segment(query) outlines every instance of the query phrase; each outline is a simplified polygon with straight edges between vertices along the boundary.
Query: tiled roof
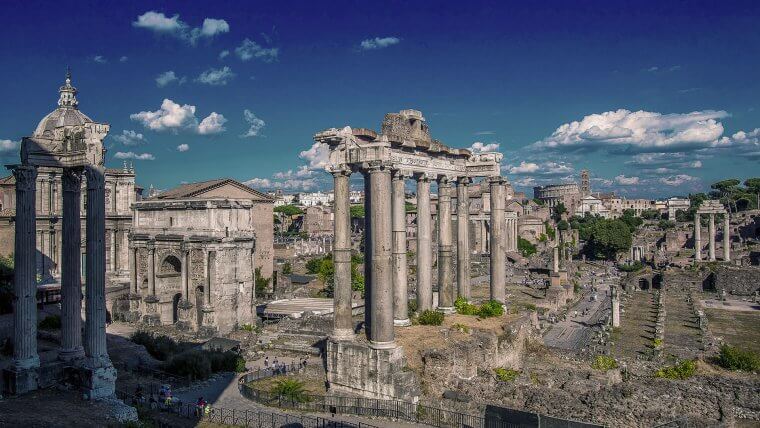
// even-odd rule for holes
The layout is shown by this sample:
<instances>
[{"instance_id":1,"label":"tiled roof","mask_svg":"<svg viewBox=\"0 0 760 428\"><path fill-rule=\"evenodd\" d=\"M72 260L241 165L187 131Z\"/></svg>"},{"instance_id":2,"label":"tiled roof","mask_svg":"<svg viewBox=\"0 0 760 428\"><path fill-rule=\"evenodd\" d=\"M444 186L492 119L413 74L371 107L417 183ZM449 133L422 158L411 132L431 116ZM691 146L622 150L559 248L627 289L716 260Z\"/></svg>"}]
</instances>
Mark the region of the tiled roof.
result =
<instances>
[{"instance_id":1,"label":"tiled roof","mask_svg":"<svg viewBox=\"0 0 760 428\"><path fill-rule=\"evenodd\" d=\"M235 180L227 178L218 179L181 185L177 187L163 192L149 199L184 199L193 198L205 192L228 184L244 190L250 193L254 196L268 200L273 198L268 195L251 188Z\"/></svg>"}]
</instances>

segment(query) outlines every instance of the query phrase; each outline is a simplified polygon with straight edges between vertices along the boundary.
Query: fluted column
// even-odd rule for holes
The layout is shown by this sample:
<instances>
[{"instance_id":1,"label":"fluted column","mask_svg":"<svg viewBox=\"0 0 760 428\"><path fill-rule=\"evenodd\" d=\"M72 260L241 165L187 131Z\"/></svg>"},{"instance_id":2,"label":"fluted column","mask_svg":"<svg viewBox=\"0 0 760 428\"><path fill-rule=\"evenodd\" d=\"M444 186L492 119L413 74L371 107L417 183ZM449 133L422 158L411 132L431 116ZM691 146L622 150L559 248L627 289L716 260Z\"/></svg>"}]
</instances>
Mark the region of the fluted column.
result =
<instances>
[{"instance_id":1,"label":"fluted column","mask_svg":"<svg viewBox=\"0 0 760 428\"><path fill-rule=\"evenodd\" d=\"M333 171L334 185L334 235L335 245L333 250L334 272L334 322L332 338L338 340L344 340L353 338L352 301L351 258L350 225L350 211L349 190L350 170Z\"/></svg>"},{"instance_id":2,"label":"fluted column","mask_svg":"<svg viewBox=\"0 0 760 428\"><path fill-rule=\"evenodd\" d=\"M16 182L16 203L15 226L14 259L14 289L15 299L14 312L13 365L18 371L37 368L40 364L37 348L36 268L36 215L35 200L37 171L35 167L27 166L17 166L12 169ZM22 393L37 387L36 380L20 387Z\"/></svg>"},{"instance_id":3,"label":"fluted column","mask_svg":"<svg viewBox=\"0 0 760 428\"><path fill-rule=\"evenodd\" d=\"M452 255L453 244L452 229L452 222L451 218L452 214L451 201L452 184L448 177L443 176L438 181L438 242L438 277L439 299L439 310L445 313L453 313L454 309L455 291L453 282Z\"/></svg>"},{"instance_id":4,"label":"fluted column","mask_svg":"<svg viewBox=\"0 0 760 428\"><path fill-rule=\"evenodd\" d=\"M371 212L364 214L370 216L371 230L371 242L372 252L370 261L372 274L370 292L370 298L372 302L372 311L370 315L370 325L367 331L371 347L378 349L395 348L393 321L393 293L391 267L392 234L391 209L391 193L387 191L391 186L391 172L388 166L381 164L368 166L371 191Z\"/></svg>"},{"instance_id":5,"label":"fluted column","mask_svg":"<svg viewBox=\"0 0 760 428\"><path fill-rule=\"evenodd\" d=\"M136 296L139 294L138 282L137 278L138 272L138 267L137 256L138 248L129 248L130 256L130 287L131 293Z\"/></svg>"},{"instance_id":6,"label":"fluted column","mask_svg":"<svg viewBox=\"0 0 760 428\"><path fill-rule=\"evenodd\" d=\"M715 218L714 220L715 215L712 213L710 213L709 216L708 232L709 238L709 249L708 247L709 255L709 261L715 261Z\"/></svg>"},{"instance_id":7,"label":"fluted column","mask_svg":"<svg viewBox=\"0 0 760 428\"><path fill-rule=\"evenodd\" d=\"M697 211L694 215L694 236L695 258L696 261L702 261L702 255L701 251L702 247L701 238L701 216Z\"/></svg>"},{"instance_id":8,"label":"fluted column","mask_svg":"<svg viewBox=\"0 0 760 428\"><path fill-rule=\"evenodd\" d=\"M730 224L729 213L724 213L723 242L723 257L724 261L730 261Z\"/></svg>"},{"instance_id":9,"label":"fluted column","mask_svg":"<svg viewBox=\"0 0 760 428\"><path fill-rule=\"evenodd\" d=\"M105 177L103 167L89 166L85 168L87 182L86 249L86 302L85 339L84 348L90 367L101 367L110 365L106 347L105 269L106 271L105 254Z\"/></svg>"},{"instance_id":10,"label":"fluted column","mask_svg":"<svg viewBox=\"0 0 760 428\"><path fill-rule=\"evenodd\" d=\"M394 171L392 179L392 243L393 247L392 251L393 275L394 325L401 326L409 326L411 323L408 317L408 286L406 249L407 247L405 201L405 179L409 176L401 171Z\"/></svg>"},{"instance_id":11,"label":"fluted column","mask_svg":"<svg viewBox=\"0 0 760 428\"><path fill-rule=\"evenodd\" d=\"M501 177L493 177L489 179L490 183L491 205L491 223L490 256L491 260L490 267L490 299L505 303L506 285L506 278L505 227L505 180Z\"/></svg>"},{"instance_id":12,"label":"fluted column","mask_svg":"<svg viewBox=\"0 0 760 428\"><path fill-rule=\"evenodd\" d=\"M431 310L433 305L432 290L432 240L430 201L430 180L428 176L420 174L417 178L417 291L418 311Z\"/></svg>"},{"instance_id":13,"label":"fluted column","mask_svg":"<svg viewBox=\"0 0 760 428\"><path fill-rule=\"evenodd\" d=\"M63 194L62 237L61 295L62 306L61 319L61 345L59 356L61 360L68 361L85 356L82 344L81 315L82 288L81 283L81 260L80 256L81 240L81 216L80 212L82 171L79 169L65 168L62 176Z\"/></svg>"},{"instance_id":14,"label":"fluted column","mask_svg":"<svg viewBox=\"0 0 760 428\"><path fill-rule=\"evenodd\" d=\"M468 186L471 180L466 177L460 177L457 183L457 287L458 295L467 299L471 298L470 287L470 262L469 217L469 201Z\"/></svg>"}]
</instances>

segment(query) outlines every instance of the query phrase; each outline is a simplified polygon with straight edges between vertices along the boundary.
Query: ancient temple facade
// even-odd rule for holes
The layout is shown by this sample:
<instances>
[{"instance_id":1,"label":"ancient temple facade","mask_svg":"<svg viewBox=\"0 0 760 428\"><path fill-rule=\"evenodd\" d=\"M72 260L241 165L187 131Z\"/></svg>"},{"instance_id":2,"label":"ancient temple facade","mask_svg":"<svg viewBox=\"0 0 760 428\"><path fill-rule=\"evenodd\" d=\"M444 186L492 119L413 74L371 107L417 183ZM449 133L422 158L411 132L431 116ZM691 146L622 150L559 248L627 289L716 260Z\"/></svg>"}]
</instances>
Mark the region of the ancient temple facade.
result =
<instances>
[{"instance_id":1,"label":"ancient temple facade","mask_svg":"<svg viewBox=\"0 0 760 428\"><path fill-rule=\"evenodd\" d=\"M255 286L257 273L263 279L272 278L273 262L273 198L231 179L220 179L183 185L138 202L134 204L134 226L129 238L130 293L121 307L126 319L151 325L174 325L179 329L195 331L205 334L226 333L241 325L254 323L256 299Z\"/></svg>"}]
</instances>

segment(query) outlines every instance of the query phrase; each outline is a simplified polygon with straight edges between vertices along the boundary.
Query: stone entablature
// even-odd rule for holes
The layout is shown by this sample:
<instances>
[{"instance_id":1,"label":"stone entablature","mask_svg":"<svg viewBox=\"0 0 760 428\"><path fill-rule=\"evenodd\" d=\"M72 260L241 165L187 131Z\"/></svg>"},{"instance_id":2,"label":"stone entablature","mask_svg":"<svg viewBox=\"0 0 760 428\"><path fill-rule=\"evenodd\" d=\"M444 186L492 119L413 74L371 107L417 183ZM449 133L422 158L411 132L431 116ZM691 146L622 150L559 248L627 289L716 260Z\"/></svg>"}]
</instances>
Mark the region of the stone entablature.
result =
<instances>
[{"instance_id":1,"label":"stone entablature","mask_svg":"<svg viewBox=\"0 0 760 428\"><path fill-rule=\"evenodd\" d=\"M724 221L723 230L723 261L727 262L730 261L730 215L719 201L715 200L705 200L698 208L694 217L694 233L695 261L702 261L701 220L702 215L709 215L708 232L708 253L709 261L716 261L715 248L715 237L716 233L715 220L715 215L722 215Z\"/></svg>"}]
</instances>

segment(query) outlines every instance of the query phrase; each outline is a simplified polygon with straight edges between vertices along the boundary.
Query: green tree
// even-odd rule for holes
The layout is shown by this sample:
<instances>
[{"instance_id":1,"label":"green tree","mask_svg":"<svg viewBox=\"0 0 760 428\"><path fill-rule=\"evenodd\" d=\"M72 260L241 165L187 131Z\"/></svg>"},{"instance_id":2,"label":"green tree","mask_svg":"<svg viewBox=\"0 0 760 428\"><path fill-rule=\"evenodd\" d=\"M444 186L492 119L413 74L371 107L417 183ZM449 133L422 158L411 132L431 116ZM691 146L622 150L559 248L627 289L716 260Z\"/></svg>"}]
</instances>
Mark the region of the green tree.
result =
<instances>
[{"instance_id":1,"label":"green tree","mask_svg":"<svg viewBox=\"0 0 760 428\"><path fill-rule=\"evenodd\" d=\"M276 207L272 210L275 212L284 214L288 216L292 216L299 215L303 214L303 211L298 207L294 205L284 205Z\"/></svg>"},{"instance_id":2,"label":"green tree","mask_svg":"<svg viewBox=\"0 0 760 428\"><path fill-rule=\"evenodd\" d=\"M568 212L567 211L567 210L564 204L565 203L559 202L553 209L553 217L555 221L557 221L561 220L562 215Z\"/></svg>"},{"instance_id":3,"label":"green tree","mask_svg":"<svg viewBox=\"0 0 760 428\"><path fill-rule=\"evenodd\" d=\"M309 401L309 398L306 392L303 382L296 379L288 378L278 380L272 389L271 392L284 399L293 402L303 403Z\"/></svg>"},{"instance_id":4,"label":"green tree","mask_svg":"<svg viewBox=\"0 0 760 428\"><path fill-rule=\"evenodd\" d=\"M283 264L282 269L282 274L287 275L291 274L292 272L292 267L291 263L287 262Z\"/></svg>"},{"instance_id":5,"label":"green tree","mask_svg":"<svg viewBox=\"0 0 760 428\"><path fill-rule=\"evenodd\" d=\"M567 230L570 228L570 224L565 220L560 220L557 224L557 229L560 230Z\"/></svg>"},{"instance_id":6,"label":"green tree","mask_svg":"<svg viewBox=\"0 0 760 428\"><path fill-rule=\"evenodd\" d=\"M358 204L354 205L350 205L350 217L353 218L362 218L362 220L365 216L364 205Z\"/></svg>"},{"instance_id":7,"label":"green tree","mask_svg":"<svg viewBox=\"0 0 760 428\"><path fill-rule=\"evenodd\" d=\"M254 272L255 274L255 290L256 296L260 296L266 293L268 289L269 283L271 282L271 278L263 278L260 267L256 267Z\"/></svg>"},{"instance_id":8,"label":"green tree","mask_svg":"<svg viewBox=\"0 0 760 428\"><path fill-rule=\"evenodd\" d=\"M736 210L736 205L733 197L735 193L739 190L738 187L741 182L737 179L727 179L712 184L711 188L715 190L723 203L729 206L729 211L732 204L734 207L734 213Z\"/></svg>"},{"instance_id":9,"label":"green tree","mask_svg":"<svg viewBox=\"0 0 760 428\"><path fill-rule=\"evenodd\" d=\"M660 215L659 211L658 211L654 209L647 209L643 211L642 212L640 216L640 217L647 220L659 220L661 216Z\"/></svg>"},{"instance_id":10,"label":"green tree","mask_svg":"<svg viewBox=\"0 0 760 428\"><path fill-rule=\"evenodd\" d=\"M520 237L518 237L518 251L525 257L529 257L534 254L535 254L537 250L535 245L534 245L527 240Z\"/></svg>"},{"instance_id":11,"label":"green tree","mask_svg":"<svg viewBox=\"0 0 760 428\"><path fill-rule=\"evenodd\" d=\"M588 254L594 258L602 258L610 260L614 259L618 252L627 251L631 246L633 240L632 233L633 231L629 224L622 219L599 219L591 224L588 233L587 243L585 249Z\"/></svg>"}]
</instances>

